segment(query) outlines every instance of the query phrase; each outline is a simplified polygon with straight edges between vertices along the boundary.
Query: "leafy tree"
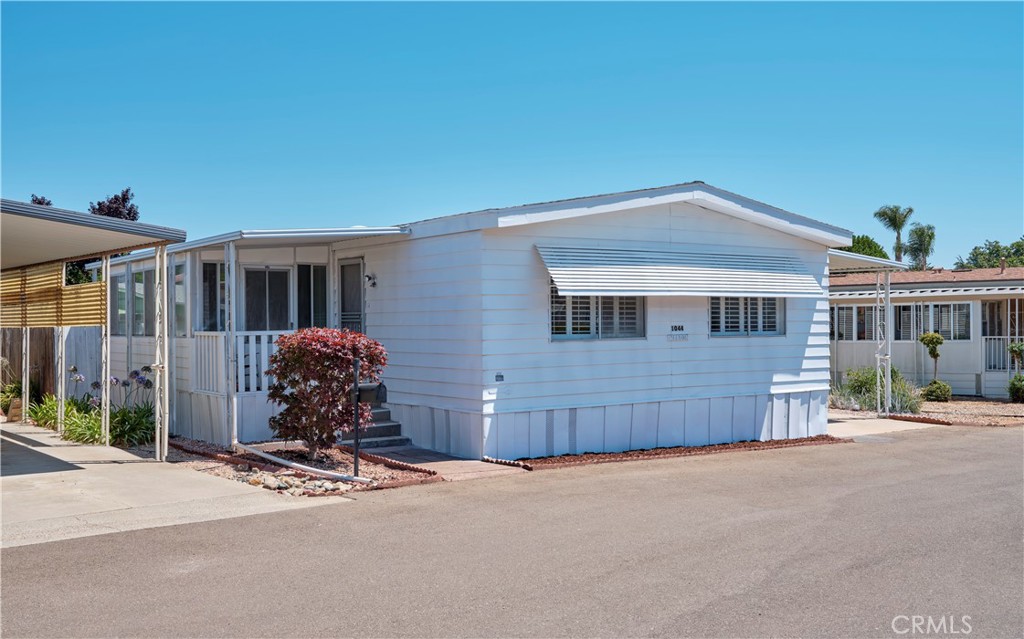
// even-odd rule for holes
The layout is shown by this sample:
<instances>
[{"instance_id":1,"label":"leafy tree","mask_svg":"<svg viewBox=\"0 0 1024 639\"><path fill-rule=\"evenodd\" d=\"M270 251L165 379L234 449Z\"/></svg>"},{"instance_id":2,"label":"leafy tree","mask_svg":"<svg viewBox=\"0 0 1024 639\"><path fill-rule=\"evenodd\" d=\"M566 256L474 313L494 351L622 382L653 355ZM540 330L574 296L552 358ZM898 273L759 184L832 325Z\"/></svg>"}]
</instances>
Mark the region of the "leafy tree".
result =
<instances>
[{"instance_id":1,"label":"leafy tree","mask_svg":"<svg viewBox=\"0 0 1024 639\"><path fill-rule=\"evenodd\" d=\"M894 247L894 252L895 260L901 262L905 247L902 241L902 232L914 211L912 207L901 207L898 205L886 205L879 208L874 214L875 219L882 223L885 228L895 232L896 236Z\"/></svg>"},{"instance_id":2,"label":"leafy tree","mask_svg":"<svg viewBox=\"0 0 1024 639\"><path fill-rule=\"evenodd\" d=\"M991 240L987 241L983 245L974 247L969 253L967 258L958 257L955 263L955 268L996 268L1000 266L1000 261L1005 258L1008 266L1024 266L1024 235L1018 240L1005 246L998 241Z\"/></svg>"},{"instance_id":3,"label":"leafy tree","mask_svg":"<svg viewBox=\"0 0 1024 639\"><path fill-rule=\"evenodd\" d=\"M387 362L387 353L380 343L360 333L344 330L324 328L309 328L279 337L277 343L278 350L270 356L267 374L273 379L268 388L268 400L285 407L280 413L270 419L270 426L277 437L304 440L310 460L315 459L319 450L335 445L338 431L347 432L354 428L354 420L350 394L354 381L377 382ZM370 423L372 417L370 404L360 404L360 423ZM354 357L357 353L360 358L360 380L353 380Z\"/></svg>"},{"instance_id":4,"label":"leafy tree","mask_svg":"<svg viewBox=\"0 0 1024 639\"><path fill-rule=\"evenodd\" d=\"M858 235L854 234L852 238L852 245L849 247L841 247L840 250L875 257L887 259L889 258L888 254L878 242L868 235Z\"/></svg>"},{"instance_id":5,"label":"leafy tree","mask_svg":"<svg viewBox=\"0 0 1024 639\"><path fill-rule=\"evenodd\" d=\"M923 225L915 222L910 229L909 238L906 244L906 251L912 262L912 269L917 270L924 270L928 268L928 260L934 252L934 248L936 232L934 225Z\"/></svg>"},{"instance_id":6,"label":"leafy tree","mask_svg":"<svg viewBox=\"0 0 1024 639\"><path fill-rule=\"evenodd\" d=\"M52 201L44 196L40 196L32 193L31 198L31 203L36 205L45 206L52 206Z\"/></svg>"},{"instance_id":7,"label":"leafy tree","mask_svg":"<svg viewBox=\"0 0 1024 639\"><path fill-rule=\"evenodd\" d=\"M89 207L90 212L94 214L134 221L139 220L139 210L136 204L133 203L134 195L129 187L118 193L113 195L102 201L95 203L90 202Z\"/></svg>"},{"instance_id":8,"label":"leafy tree","mask_svg":"<svg viewBox=\"0 0 1024 639\"><path fill-rule=\"evenodd\" d=\"M940 356L939 347L944 343L944 339L939 333L933 332L929 332L919 335L919 341L927 348L929 356L934 360L934 365L933 380L937 379L937 375L938 361Z\"/></svg>"}]
</instances>

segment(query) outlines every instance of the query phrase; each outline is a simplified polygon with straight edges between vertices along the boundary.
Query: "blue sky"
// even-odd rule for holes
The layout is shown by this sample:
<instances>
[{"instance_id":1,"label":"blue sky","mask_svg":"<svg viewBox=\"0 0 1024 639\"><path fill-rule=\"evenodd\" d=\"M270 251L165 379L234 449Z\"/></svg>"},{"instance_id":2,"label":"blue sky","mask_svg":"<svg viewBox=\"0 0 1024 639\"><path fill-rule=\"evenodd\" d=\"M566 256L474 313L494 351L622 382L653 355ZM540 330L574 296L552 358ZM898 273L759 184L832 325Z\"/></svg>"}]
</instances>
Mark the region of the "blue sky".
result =
<instances>
[{"instance_id":1,"label":"blue sky","mask_svg":"<svg viewBox=\"0 0 1024 639\"><path fill-rule=\"evenodd\" d=\"M1024 233L1024 4L576 4L524 4L2 3L2 194L27 201L31 192L48 195L58 206L77 209L130 185L146 221L185 228L192 239L233 229L389 224L478 209L698 180L873 236L890 248L893 240L870 216L880 204L895 203L916 208L914 219L938 227L935 264L946 265L986 239L1014 240Z\"/></svg>"}]
</instances>

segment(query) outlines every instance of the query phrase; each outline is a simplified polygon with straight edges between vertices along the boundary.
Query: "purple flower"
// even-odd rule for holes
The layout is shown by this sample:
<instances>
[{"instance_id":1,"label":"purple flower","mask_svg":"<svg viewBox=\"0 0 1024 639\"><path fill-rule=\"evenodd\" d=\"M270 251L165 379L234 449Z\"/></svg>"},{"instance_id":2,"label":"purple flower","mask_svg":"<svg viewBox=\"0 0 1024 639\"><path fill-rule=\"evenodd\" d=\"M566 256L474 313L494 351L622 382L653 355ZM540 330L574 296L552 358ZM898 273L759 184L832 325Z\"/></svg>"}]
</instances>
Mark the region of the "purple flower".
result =
<instances>
[{"instance_id":1,"label":"purple flower","mask_svg":"<svg viewBox=\"0 0 1024 639\"><path fill-rule=\"evenodd\" d=\"M116 376L111 376L109 379L109 383L114 386L118 386L122 383L121 382Z\"/></svg>"},{"instance_id":2,"label":"purple flower","mask_svg":"<svg viewBox=\"0 0 1024 639\"><path fill-rule=\"evenodd\" d=\"M89 400L90 407L91 405L94 409L95 408L99 407L101 402L100 399L101 398L93 397Z\"/></svg>"},{"instance_id":3,"label":"purple flower","mask_svg":"<svg viewBox=\"0 0 1024 639\"><path fill-rule=\"evenodd\" d=\"M68 370L71 373L77 373L78 371L77 366L71 365Z\"/></svg>"},{"instance_id":4,"label":"purple flower","mask_svg":"<svg viewBox=\"0 0 1024 639\"><path fill-rule=\"evenodd\" d=\"M144 386L148 380L145 376L141 375L134 379L136 383L141 386Z\"/></svg>"},{"instance_id":5,"label":"purple flower","mask_svg":"<svg viewBox=\"0 0 1024 639\"><path fill-rule=\"evenodd\" d=\"M94 390L100 390L101 386L102 386L100 382L99 381L95 381L90 384L91 389Z\"/></svg>"},{"instance_id":6,"label":"purple flower","mask_svg":"<svg viewBox=\"0 0 1024 639\"><path fill-rule=\"evenodd\" d=\"M83 374L77 373L73 375L72 374L71 381L72 381L76 383L80 383L85 381L85 377Z\"/></svg>"},{"instance_id":7,"label":"purple flower","mask_svg":"<svg viewBox=\"0 0 1024 639\"><path fill-rule=\"evenodd\" d=\"M152 367L148 365L145 365L141 367L141 371L142 373L149 374L153 372L153 371Z\"/></svg>"},{"instance_id":8,"label":"purple flower","mask_svg":"<svg viewBox=\"0 0 1024 639\"><path fill-rule=\"evenodd\" d=\"M133 380L139 377L140 375L140 371L138 370L134 370L130 372L128 377Z\"/></svg>"},{"instance_id":9,"label":"purple flower","mask_svg":"<svg viewBox=\"0 0 1024 639\"><path fill-rule=\"evenodd\" d=\"M151 380L147 379L145 382L144 387L147 389L152 389L154 385L154 384Z\"/></svg>"},{"instance_id":10,"label":"purple flower","mask_svg":"<svg viewBox=\"0 0 1024 639\"><path fill-rule=\"evenodd\" d=\"M127 379L120 381L122 387L127 388L131 385L131 380Z\"/></svg>"}]
</instances>

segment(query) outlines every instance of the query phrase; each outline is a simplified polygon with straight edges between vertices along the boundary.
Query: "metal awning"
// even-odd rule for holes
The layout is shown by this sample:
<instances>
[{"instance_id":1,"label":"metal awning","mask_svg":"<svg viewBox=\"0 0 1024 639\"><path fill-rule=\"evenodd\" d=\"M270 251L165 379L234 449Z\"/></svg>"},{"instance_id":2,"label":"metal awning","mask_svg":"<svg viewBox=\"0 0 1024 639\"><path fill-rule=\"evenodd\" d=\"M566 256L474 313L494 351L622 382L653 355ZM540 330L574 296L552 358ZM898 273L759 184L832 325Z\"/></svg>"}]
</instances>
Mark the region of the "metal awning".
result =
<instances>
[{"instance_id":1,"label":"metal awning","mask_svg":"<svg viewBox=\"0 0 1024 639\"><path fill-rule=\"evenodd\" d=\"M1010 296L1017 296L1024 295L1024 286L988 286L984 287L934 287L907 289L892 288L890 296L894 299L918 299L924 297L969 297L973 298L990 297L1000 299ZM838 290L832 289L829 293L829 299L873 299L876 294L874 290Z\"/></svg>"},{"instance_id":2,"label":"metal awning","mask_svg":"<svg viewBox=\"0 0 1024 639\"><path fill-rule=\"evenodd\" d=\"M186 236L185 231L176 229L4 199L0 203L0 269L4 270L60 261L68 261L125 251L136 248L183 241Z\"/></svg>"},{"instance_id":3,"label":"metal awning","mask_svg":"<svg viewBox=\"0 0 1024 639\"><path fill-rule=\"evenodd\" d=\"M878 273L905 270L909 269L909 265L896 261L863 255L837 249L828 249L829 274L848 273L867 273L874 272Z\"/></svg>"},{"instance_id":4,"label":"metal awning","mask_svg":"<svg viewBox=\"0 0 1024 639\"><path fill-rule=\"evenodd\" d=\"M537 249L560 294L586 296L597 295L676 296L765 296L803 298L821 297L825 294L818 281L797 258L782 256L724 254L596 247L538 246Z\"/></svg>"}]
</instances>

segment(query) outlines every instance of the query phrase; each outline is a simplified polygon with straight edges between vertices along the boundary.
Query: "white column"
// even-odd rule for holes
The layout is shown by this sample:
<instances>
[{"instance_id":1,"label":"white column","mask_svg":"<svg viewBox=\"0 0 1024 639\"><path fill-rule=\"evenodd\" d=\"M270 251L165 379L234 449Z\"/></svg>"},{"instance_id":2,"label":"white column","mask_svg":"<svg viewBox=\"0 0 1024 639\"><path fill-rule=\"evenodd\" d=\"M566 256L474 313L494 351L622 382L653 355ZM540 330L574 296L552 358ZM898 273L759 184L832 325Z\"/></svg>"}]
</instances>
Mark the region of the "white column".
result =
<instances>
[{"instance_id":1,"label":"white column","mask_svg":"<svg viewBox=\"0 0 1024 639\"><path fill-rule=\"evenodd\" d=\"M117 291L111 289L110 272L110 258L108 254L102 257L101 275L107 289L107 306L101 333L101 417L103 441L106 446L110 446L110 373L109 352L111 304L116 310L117 300Z\"/></svg>"},{"instance_id":2,"label":"white column","mask_svg":"<svg viewBox=\"0 0 1024 639\"><path fill-rule=\"evenodd\" d=\"M230 428L232 448L238 443L237 376L236 319L237 281L237 255L235 242L228 242L225 253L225 266L226 298L225 302L226 340L225 348L228 360L227 373L227 390L226 395L228 418Z\"/></svg>"},{"instance_id":3,"label":"white column","mask_svg":"<svg viewBox=\"0 0 1024 639\"><path fill-rule=\"evenodd\" d=\"M66 390L67 372L66 355L65 334L63 326L56 326L55 331L57 342L57 355L56 360L57 377L56 381L57 385L56 389L58 401L57 424L57 434L63 434L65 424L66 402Z\"/></svg>"},{"instance_id":4,"label":"white column","mask_svg":"<svg viewBox=\"0 0 1024 639\"><path fill-rule=\"evenodd\" d=\"M155 393L155 436L154 440L155 460L162 461L166 458L163 449L164 435L167 425L166 405L164 401L164 391L167 381L167 367L165 358L166 348L165 269L166 246L158 246L154 252L154 279L155 311L155 351L154 355Z\"/></svg>"},{"instance_id":5,"label":"white column","mask_svg":"<svg viewBox=\"0 0 1024 639\"><path fill-rule=\"evenodd\" d=\"M30 329L27 325L22 327L23 337L22 382L22 422L28 422L28 409L30 397Z\"/></svg>"},{"instance_id":6,"label":"white column","mask_svg":"<svg viewBox=\"0 0 1024 639\"><path fill-rule=\"evenodd\" d=\"M885 319L884 335L886 344L885 347L885 414L889 416L892 405L892 386L891 382L892 360L892 347L893 337L892 333L893 319L893 311L891 303L891 271L886 271L885 276Z\"/></svg>"}]
</instances>

